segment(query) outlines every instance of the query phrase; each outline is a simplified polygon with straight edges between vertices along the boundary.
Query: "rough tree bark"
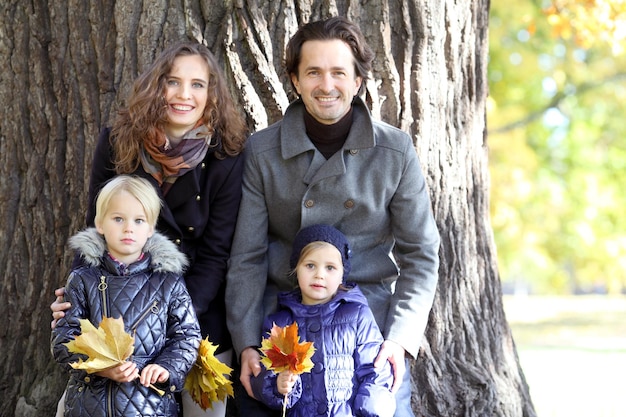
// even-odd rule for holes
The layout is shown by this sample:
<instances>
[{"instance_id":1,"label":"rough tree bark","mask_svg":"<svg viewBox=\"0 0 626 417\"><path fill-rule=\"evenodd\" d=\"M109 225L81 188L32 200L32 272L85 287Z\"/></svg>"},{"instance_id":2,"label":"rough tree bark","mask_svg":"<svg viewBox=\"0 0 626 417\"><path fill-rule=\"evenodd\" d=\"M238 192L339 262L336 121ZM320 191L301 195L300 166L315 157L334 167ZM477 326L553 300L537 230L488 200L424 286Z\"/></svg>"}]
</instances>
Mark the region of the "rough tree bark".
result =
<instances>
[{"instance_id":1,"label":"rough tree bark","mask_svg":"<svg viewBox=\"0 0 626 417\"><path fill-rule=\"evenodd\" d=\"M442 236L439 289L420 356L412 370L416 384L414 408L420 416L535 416L534 410L504 313L488 214L488 176L485 113L489 0L396 1L300 0L285 1L135 0L31 0L4 0L0 6L0 214L0 315L5 320L0 329L0 349L3 353L0 387L1 416L51 416L66 381L49 354L49 307L54 289L64 283L70 262L65 240L83 226L90 161L97 130L110 120L134 78L165 44L184 37L206 43L220 60L252 130L259 129L280 118L289 100L288 82L281 65L284 45L300 23L334 14L344 15L359 23L376 53L374 80L367 85L367 100L375 115L412 133L430 185L434 210Z\"/></svg>"}]
</instances>

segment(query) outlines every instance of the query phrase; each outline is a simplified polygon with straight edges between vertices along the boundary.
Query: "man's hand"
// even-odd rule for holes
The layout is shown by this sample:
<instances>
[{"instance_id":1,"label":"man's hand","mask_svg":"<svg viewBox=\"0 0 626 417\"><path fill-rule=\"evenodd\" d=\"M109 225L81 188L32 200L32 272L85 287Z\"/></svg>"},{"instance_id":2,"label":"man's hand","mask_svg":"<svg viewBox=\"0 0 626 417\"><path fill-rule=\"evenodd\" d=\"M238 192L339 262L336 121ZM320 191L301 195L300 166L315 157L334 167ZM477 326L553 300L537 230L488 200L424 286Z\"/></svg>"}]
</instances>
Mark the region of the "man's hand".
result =
<instances>
[{"instance_id":1,"label":"man's hand","mask_svg":"<svg viewBox=\"0 0 626 417\"><path fill-rule=\"evenodd\" d=\"M62 287L55 290L55 294L56 298L54 302L50 306L52 313L53 320L51 322L51 328L54 329L58 320L65 316L65 311L69 309L72 305L68 302L65 302L64 299L65 288Z\"/></svg>"},{"instance_id":2,"label":"man's hand","mask_svg":"<svg viewBox=\"0 0 626 417\"><path fill-rule=\"evenodd\" d=\"M406 373L405 358L405 352L404 348L395 342L389 340L385 340L382 345L378 355L374 363L375 368L384 366L384 363L387 359L391 364L394 376L394 380L391 392L396 393L400 387L405 371Z\"/></svg>"},{"instance_id":3,"label":"man's hand","mask_svg":"<svg viewBox=\"0 0 626 417\"><path fill-rule=\"evenodd\" d=\"M240 380L243 386L250 397L255 398L252 391L250 379L251 379L251 375L258 376L261 371L260 360L260 353L254 348L250 347L243 350L241 354L241 369Z\"/></svg>"}]
</instances>

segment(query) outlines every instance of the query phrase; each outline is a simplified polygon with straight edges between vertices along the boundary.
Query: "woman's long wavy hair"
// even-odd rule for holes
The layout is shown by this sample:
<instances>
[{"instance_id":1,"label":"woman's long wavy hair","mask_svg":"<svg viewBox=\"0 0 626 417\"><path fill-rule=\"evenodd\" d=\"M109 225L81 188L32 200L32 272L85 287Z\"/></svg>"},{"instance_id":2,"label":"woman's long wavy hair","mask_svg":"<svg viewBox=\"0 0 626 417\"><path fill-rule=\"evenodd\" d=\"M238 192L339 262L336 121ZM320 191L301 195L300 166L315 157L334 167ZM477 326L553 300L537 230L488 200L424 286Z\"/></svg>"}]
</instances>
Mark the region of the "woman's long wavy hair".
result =
<instances>
[{"instance_id":1,"label":"woman's long wavy hair","mask_svg":"<svg viewBox=\"0 0 626 417\"><path fill-rule=\"evenodd\" d=\"M141 149L144 143L151 141L164 134L164 128L167 124L167 104L164 98L167 79L172 69L176 57L197 55L203 58L207 65L209 76L207 104L202 117L202 121L213 135L221 139L221 147L215 151L217 157L235 156L243 151L247 133L246 125L242 116L236 108L226 84L222 71L213 55L208 48L201 44L189 42L181 42L166 48L155 60L135 81L128 99L127 106L119 111L112 128L115 167L118 174L132 173L139 167Z\"/></svg>"}]
</instances>

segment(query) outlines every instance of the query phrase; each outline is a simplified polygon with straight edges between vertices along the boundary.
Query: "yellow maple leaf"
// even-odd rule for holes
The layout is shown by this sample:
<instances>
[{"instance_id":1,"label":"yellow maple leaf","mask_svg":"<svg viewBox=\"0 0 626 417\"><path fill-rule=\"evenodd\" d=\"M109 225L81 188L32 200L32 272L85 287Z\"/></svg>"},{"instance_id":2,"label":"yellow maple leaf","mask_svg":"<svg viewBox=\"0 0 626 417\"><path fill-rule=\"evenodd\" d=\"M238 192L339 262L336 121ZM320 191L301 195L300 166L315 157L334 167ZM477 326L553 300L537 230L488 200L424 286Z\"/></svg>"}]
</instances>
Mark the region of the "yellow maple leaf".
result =
<instances>
[{"instance_id":1,"label":"yellow maple leaf","mask_svg":"<svg viewBox=\"0 0 626 417\"><path fill-rule=\"evenodd\" d=\"M87 355L89 359L85 360L79 359L79 361L69 364L75 369L81 369L91 374L105 370L124 363L132 354L134 347L134 337L125 332L123 320L121 317L117 319L104 317L98 328L94 327L92 323L86 319L80 319L81 334L72 341L65 343L70 352Z\"/></svg>"},{"instance_id":2,"label":"yellow maple leaf","mask_svg":"<svg viewBox=\"0 0 626 417\"><path fill-rule=\"evenodd\" d=\"M313 363L311 359L315 350L312 342L299 342L298 326L295 321L294 323L282 328L274 324L269 334L268 338L263 339L261 347L261 351L264 355L261 361L267 369L273 370L276 373L288 370L295 374L300 374L304 372L309 372L313 367Z\"/></svg>"},{"instance_id":3,"label":"yellow maple leaf","mask_svg":"<svg viewBox=\"0 0 626 417\"><path fill-rule=\"evenodd\" d=\"M70 352L85 355L89 358L85 360L80 359L76 362L69 364L75 369L81 369L90 374L99 372L119 365L123 363L132 355L134 348L134 337L125 331L123 319L118 317L117 319L104 316L97 329L88 319L80 319L81 334L71 341L64 344ZM166 393L151 384L149 386L162 396Z\"/></svg>"},{"instance_id":4,"label":"yellow maple leaf","mask_svg":"<svg viewBox=\"0 0 626 417\"><path fill-rule=\"evenodd\" d=\"M186 377L185 388L197 404L205 411L209 408L213 409L213 402L222 401L228 396L234 396L232 382L224 375L230 375L232 371L230 367L220 361L214 356L218 346L209 342L208 337L201 341L196 362Z\"/></svg>"}]
</instances>

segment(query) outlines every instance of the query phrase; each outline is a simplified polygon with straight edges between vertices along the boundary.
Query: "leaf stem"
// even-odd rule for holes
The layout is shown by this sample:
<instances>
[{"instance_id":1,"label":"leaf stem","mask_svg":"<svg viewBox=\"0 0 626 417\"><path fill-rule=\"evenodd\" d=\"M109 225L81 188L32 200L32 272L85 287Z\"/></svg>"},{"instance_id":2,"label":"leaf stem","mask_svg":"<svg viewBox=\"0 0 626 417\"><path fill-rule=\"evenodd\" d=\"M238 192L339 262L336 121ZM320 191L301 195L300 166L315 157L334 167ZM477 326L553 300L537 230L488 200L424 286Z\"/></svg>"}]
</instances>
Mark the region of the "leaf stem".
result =
<instances>
[{"instance_id":1,"label":"leaf stem","mask_svg":"<svg viewBox=\"0 0 626 417\"><path fill-rule=\"evenodd\" d=\"M160 396L163 396L165 393L165 391L158 388L152 384L150 384L149 387L156 391Z\"/></svg>"}]
</instances>

